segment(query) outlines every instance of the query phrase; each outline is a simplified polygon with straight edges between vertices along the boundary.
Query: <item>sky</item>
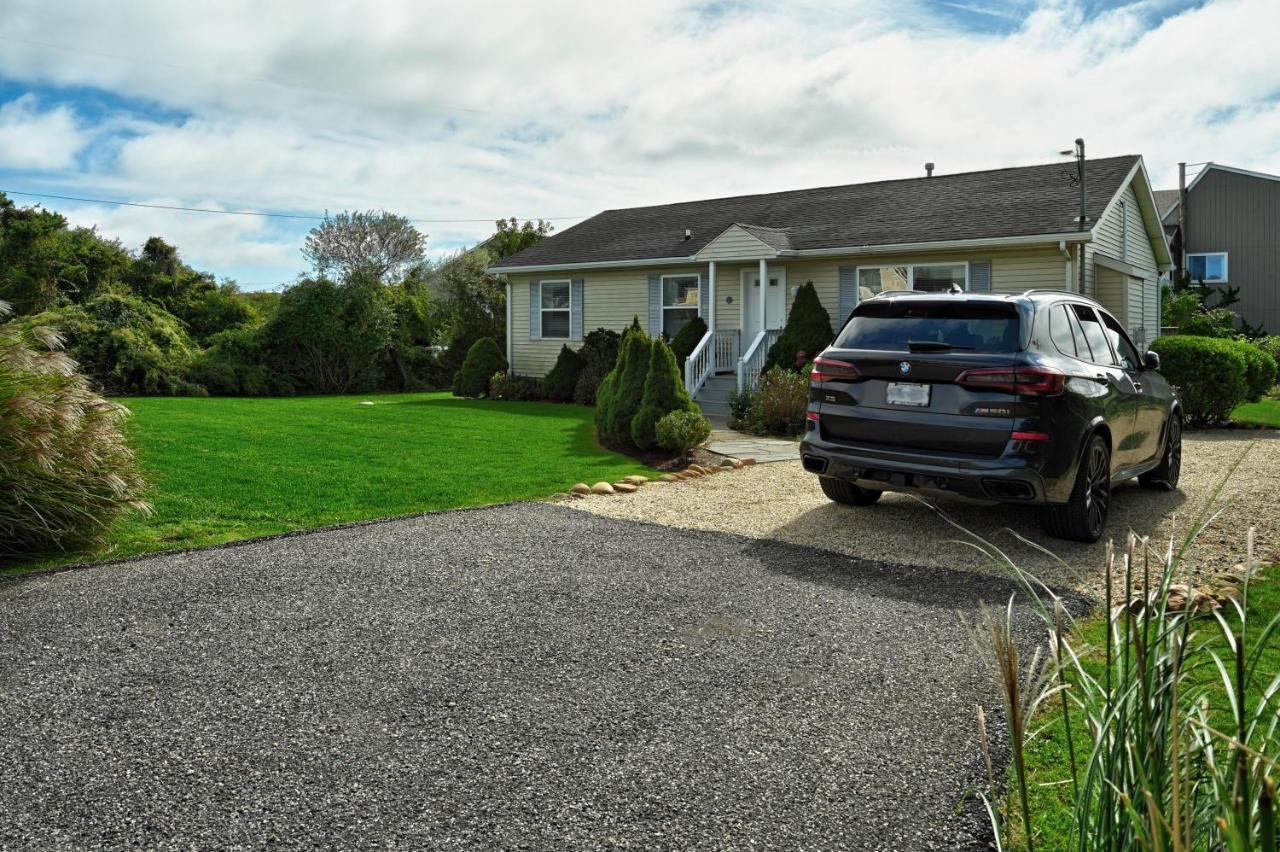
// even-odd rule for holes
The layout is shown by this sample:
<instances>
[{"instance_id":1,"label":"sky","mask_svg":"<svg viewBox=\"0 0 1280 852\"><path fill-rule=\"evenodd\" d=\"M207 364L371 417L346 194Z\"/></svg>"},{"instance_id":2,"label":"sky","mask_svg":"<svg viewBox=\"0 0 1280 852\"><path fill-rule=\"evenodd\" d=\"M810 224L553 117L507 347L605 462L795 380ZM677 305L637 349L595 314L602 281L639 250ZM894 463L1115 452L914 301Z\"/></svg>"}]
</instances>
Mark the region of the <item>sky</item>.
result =
<instances>
[{"instance_id":1,"label":"sky","mask_svg":"<svg viewBox=\"0 0 1280 852\"><path fill-rule=\"evenodd\" d=\"M279 288L307 270L299 249L312 219L207 214L22 196L16 192L313 217L345 209L386 209L418 221L434 257L483 240L497 217L550 218L559 231L603 209L918 175L928 160L942 173L1050 162L1082 135L1092 156L1142 153L1158 187L1177 185L1177 162L1215 161L1258 171L1280 172L1280 3L1275 0L1140 0L676 0L495 2L211 0L201 2L0 0L0 187L21 204L40 203L135 249L153 234L177 244L187 262L252 289Z\"/></svg>"}]
</instances>

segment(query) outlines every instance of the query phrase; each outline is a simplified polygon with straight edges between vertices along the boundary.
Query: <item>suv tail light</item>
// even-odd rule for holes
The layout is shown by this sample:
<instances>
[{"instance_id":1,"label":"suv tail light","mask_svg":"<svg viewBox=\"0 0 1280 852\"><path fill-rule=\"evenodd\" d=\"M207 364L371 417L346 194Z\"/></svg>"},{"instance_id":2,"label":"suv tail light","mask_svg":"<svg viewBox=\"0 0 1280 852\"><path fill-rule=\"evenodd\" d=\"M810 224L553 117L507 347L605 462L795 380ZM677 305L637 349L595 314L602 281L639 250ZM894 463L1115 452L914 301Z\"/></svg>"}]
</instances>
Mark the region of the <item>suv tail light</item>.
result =
<instances>
[{"instance_id":1,"label":"suv tail light","mask_svg":"<svg viewBox=\"0 0 1280 852\"><path fill-rule=\"evenodd\" d=\"M847 362L819 356L814 360L810 378L811 382L840 381L859 381L862 377L860 371L852 364Z\"/></svg>"},{"instance_id":2,"label":"suv tail light","mask_svg":"<svg viewBox=\"0 0 1280 852\"><path fill-rule=\"evenodd\" d=\"M1065 385L1065 375L1055 369L1044 367L1010 367L1006 368L988 368L966 371L956 378L956 383L974 389L1005 391L1014 394L1051 396L1062 393Z\"/></svg>"}]
</instances>

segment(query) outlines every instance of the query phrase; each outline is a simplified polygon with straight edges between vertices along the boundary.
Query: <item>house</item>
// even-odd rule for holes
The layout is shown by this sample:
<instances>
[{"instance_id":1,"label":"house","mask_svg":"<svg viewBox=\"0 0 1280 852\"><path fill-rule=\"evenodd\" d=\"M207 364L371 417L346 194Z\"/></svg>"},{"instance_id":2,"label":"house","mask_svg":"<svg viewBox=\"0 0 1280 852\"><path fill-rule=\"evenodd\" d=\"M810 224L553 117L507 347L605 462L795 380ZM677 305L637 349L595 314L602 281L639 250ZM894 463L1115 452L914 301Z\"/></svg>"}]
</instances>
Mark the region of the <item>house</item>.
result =
<instances>
[{"instance_id":1,"label":"house","mask_svg":"<svg viewBox=\"0 0 1280 852\"><path fill-rule=\"evenodd\" d=\"M695 316L702 316L709 330L686 363L686 386L708 414L724 413L727 390L754 384L800 285L812 282L837 331L859 300L886 289L947 290L1017 293L1029 289L1056 289L1093 295L1120 318L1141 346L1159 333L1158 277L1173 264L1141 156L1086 160L1084 198L1080 195L1075 162L922 177L605 211L510 257L490 270L507 278L507 358L515 374L543 375L553 366L562 345L581 341L584 332L601 326L621 330L636 316L650 334L673 335Z\"/></svg>"},{"instance_id":2,"label":"house","mask_svg":"<svg viewBox=\"0 0 1280 852\"><path fill-rule=\"evenodd\" d=\"M1163 220L1173 246L1178 274L1187 269L1194 280L1239 288L1239 301L1232 306L1246 322L1280 334L1280 176L1244 170L1208 162L1186 186L1185 203L1180 199L1178 190L1163 190L1156 193Z\"/></svg>"}]
</instances>

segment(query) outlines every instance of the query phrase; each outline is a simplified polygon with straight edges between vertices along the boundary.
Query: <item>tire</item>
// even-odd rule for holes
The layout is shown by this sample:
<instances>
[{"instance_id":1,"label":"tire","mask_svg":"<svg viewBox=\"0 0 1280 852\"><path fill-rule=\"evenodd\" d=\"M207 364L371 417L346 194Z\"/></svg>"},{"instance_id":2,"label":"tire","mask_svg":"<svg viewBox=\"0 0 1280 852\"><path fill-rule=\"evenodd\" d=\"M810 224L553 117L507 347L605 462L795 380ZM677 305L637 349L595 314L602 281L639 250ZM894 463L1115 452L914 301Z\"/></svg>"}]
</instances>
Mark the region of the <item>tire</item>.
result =
<instances>
[{"instance_id":1,"label":"tire","mask_svg":"<svg viewBox=\"0 0 1280 852\"><path fill-rule=\"evenodd\" d=\"M832 477L818 477L823 493L831 500L838 503L849 505L867 506L875 503L882 495L882 491L863 488L845 480Z\"/></svg>"},{"instance_id":2,"label":"tire","mask_svg":"<svg viewBox=\"0 0 1280 852\"><path fill-rule=\"evenodd\" d=\"M1053 537L1090 543L1098 541L1105 530L1111 499L1111 453L1107 442L1101 435L1093 434L1087 442L1079 464L1075 483L1069 500L1066 504L1046 506L1043 512L1043 525L1046 532Z\"/></svg>"},{"instance_id":3,"label":"tire","mask_svg":"<svg viewBox=\"0 0 1280 852\"><path fill-rule=\"evenodd\" d=\"M1163 455L1159 466L1139 476L1139 482L1143 487L1154 490L1171 491L1176 488L1179 480L1182 460L1182 433L1181 416L1179 412L1175 412L1171 415L1168 425L1168 433Z\"/></svg>"}]
</instances>

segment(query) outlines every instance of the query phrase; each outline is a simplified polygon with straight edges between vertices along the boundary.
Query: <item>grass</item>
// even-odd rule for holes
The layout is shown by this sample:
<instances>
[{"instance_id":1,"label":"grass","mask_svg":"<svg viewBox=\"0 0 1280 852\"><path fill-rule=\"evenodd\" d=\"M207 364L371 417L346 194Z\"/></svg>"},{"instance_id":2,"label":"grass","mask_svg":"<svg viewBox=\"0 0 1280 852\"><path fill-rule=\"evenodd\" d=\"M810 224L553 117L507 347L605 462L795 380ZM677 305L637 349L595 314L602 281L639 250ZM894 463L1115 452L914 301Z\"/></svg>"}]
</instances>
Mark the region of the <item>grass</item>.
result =
<instances>
[{"instance_id":1,"label":"grass","mask_svg":"<svg viewBox=\"0 0 1280 852\"><path fill-rule=\"evenodd\" d=\"M1280 398L1269 396L1255 403L1247 403L1236 408L1231 415L1232 420L1243 425L1256 426L1264 426L1274 428L1280 428Z\"/></svg>"},{"instance_id":2,"label":"grass","mask_svg":"<svg viewBox=\"0 0 1280 852\"><path fill-rule=\"evenodd\" d=\"M119 400L135 413L125 425L151 487L146 496L156 510L150 518L135 514L112 529L107 547L93 553L64 554L0 568L0 574L16 573L89 559L130 556L164 549L197 547L287 531L427 511L542 498L582 480L588 483L651 471L633 459L604 450L595 441L592 409L547 403L460 400L443 393L339 397L257 398L136 398ZM374 406L357 405L364 398L376 402Z\"/></svg>"}]
</instances>

